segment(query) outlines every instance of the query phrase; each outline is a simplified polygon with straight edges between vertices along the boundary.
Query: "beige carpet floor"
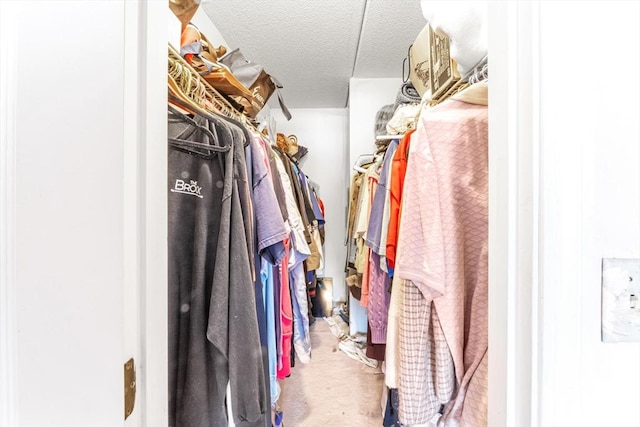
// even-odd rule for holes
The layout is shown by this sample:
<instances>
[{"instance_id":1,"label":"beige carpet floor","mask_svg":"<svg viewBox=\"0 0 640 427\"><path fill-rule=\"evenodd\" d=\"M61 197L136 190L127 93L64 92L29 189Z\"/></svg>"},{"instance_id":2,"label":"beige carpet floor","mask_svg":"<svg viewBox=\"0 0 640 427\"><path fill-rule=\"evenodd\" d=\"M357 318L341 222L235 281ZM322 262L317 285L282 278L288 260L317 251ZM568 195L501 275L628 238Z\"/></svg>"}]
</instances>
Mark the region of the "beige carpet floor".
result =
<instances>
[{"instance_id":1,"label":"beige carpet floor","mask_svg":"<svg viewBox=\"0 0 640 427\"><path fill-rule=\"evenodd\" d=\"M312 359L306 366L297 361L290 377L280 382L282 390L279 402L280 407L284 414L284 427L319 427L330 426L353 427L382 427L381 397L384 381L380 368L370 368L359 362L351 359L338 349L338 339L331 333L329 325L322 319L318 319L311 327Z\"/></svg>"}]
</instances>

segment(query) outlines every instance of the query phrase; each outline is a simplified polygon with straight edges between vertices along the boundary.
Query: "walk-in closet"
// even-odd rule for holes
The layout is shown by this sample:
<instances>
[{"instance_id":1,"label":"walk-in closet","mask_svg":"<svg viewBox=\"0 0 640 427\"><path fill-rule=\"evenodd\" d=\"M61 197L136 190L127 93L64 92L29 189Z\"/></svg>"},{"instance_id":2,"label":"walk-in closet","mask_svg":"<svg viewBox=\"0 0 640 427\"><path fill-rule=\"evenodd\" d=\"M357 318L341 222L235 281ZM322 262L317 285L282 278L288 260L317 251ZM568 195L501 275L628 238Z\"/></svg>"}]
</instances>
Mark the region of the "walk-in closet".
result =
<instances>
[{"instance_id":1,"label":"walk-in closet","mask_svg":"<svg viewBox=\"0 0 640 427\"><path fill-rule=\"evenodd\" d=\"M0 427L279 427L364 426L369 427L640 426L640 126L640 85L634 76L640 67L640 2L360 0L341 1L125 0L60 1L0 0ZM604 73L603 60L617 65L615 73Z\"/></svg>"},{"instance_id":2,"label":"walk-in closet","mask_svg":"<svg viewBox=\"0 0 640 427\"><path fill-rule=\"evenodd\" d=\"M295 21L280 29L275 25L286 10L285 3L263 7L209 2L194 11L195 1L171 1L181 32L179 42L169 47L169 283L169 425L319 426L324 425L487 425L488 307L488 84L487 4L469 4L464 12L442 5L415 2L400 9L382 1L299 5ZM296 55L276 43L302 31L309 33L290 50L308 51L317 45L341 45L329 61L313 55L294 67ZM402 19L404 24L388 34L386 23ZM239 31L245 19L256 22L248 32Z\"/></svg>"}]
</instances>

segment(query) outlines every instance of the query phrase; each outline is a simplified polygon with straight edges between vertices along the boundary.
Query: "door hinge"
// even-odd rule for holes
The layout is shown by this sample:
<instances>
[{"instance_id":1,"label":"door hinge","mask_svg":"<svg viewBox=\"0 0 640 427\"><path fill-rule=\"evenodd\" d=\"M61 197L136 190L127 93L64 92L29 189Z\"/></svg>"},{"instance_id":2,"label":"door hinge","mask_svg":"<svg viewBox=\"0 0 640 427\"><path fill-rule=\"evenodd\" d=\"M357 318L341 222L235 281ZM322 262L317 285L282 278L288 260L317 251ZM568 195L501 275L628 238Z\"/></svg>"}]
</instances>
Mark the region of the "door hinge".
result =
<instances>
[{"instance_id":1,"label":"door hinge","mask_svg":"<svg viewBox=\"0 0 640 427\"><path fill-rule=\"evenodd\" d=\"M125 420L130 416L134 409L135 404L136 388L136 380L135 363L133 357L125 363L124 368L124 418Z\"/></svg>"}]
</instances>

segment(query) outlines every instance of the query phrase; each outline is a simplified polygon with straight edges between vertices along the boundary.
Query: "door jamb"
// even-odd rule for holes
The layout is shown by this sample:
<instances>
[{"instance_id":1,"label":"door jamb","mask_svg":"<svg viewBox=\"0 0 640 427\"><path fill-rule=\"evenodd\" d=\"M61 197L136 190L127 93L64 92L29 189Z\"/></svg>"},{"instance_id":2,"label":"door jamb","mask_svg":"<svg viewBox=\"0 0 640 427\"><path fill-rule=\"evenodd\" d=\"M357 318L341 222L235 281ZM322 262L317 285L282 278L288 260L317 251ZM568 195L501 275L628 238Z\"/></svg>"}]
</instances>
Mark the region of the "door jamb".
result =
<instances>
[{"instance_id":1,"label":"door jamb","mask_svg":"<svg viewBox=\"0 0 640 427\"><path fill-rule=\"evenodd\" d=\"M538 425L538 402L537 395L540 385L540 360L541 348L539 321L542 305L538 292L538 253L539 181L539 36L538 3L501 1L488 4L488 37L491 67L489 99L489 321L488 424L508 426Z\"/></svg>"},{"instance_id":2,"label":"door jamb","mask_svg":"<svg viewBox=\"0 0 640 427\"><path fill-rule=\"evenodd\" d=\"M0 379L0 425L12 426L18 424L18 402L17 398L18 368L17 343L18 338L17 319L17 284L15 274L16 245L15 200L17 173L15 165L17 144L16 137L17 73L16 68L18 7L12 2L0 2L0 95L0 158Z\"/></svg>"}]
</instances>

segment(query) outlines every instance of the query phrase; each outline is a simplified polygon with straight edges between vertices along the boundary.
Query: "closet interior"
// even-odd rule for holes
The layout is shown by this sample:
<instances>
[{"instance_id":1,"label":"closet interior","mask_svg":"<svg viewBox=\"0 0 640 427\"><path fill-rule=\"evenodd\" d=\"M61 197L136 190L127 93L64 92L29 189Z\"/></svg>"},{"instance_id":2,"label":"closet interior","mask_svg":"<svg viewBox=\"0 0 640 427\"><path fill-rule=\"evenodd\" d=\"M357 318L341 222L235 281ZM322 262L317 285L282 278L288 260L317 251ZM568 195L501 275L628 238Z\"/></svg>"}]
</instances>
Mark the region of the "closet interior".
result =
<instances>
[{"instance_id":1,"label":"closet interior","mask_svg":"<svg viewBox=\"0 0 640 427\"><path fill-rule=\"evenodd\" d=\"M0 426L168 426L253 424L297 426L481 425L486 410L489 426L640 426L640 306L637 302L640 265L640 80L632 77L640 65L640 2L487 1L488 25L464 1L372 0L272 1L194 0L191 39L181 43L182 24L166 1L80 1L0 0ZM446 60L431 64L428 23L437 36L448 35L453 77L471 85L434 102L430 69L446 70ZM596 51L623 61L624 89L588 72L571 72L571 85L558 72L582 66ZM489 127L489 250L484 245L484 128L483 82L488 82L483 33L491 52ZM485 349L483 263L489 257L489 342ZM298 254L315 243L323 264L314 270ZM311 352L305 364L305 311L293 305L306 302ZM202 34L214 48L202 55ZM253 92L259 77L267 90ZM287 121L278 93L292 116ZM242 55L251 62L241 74ZM474 52L468 59L459 42Z\"/></svg>"},{"instance_id":2,"label":"closet interior","mask_svg":"<svg viewBox=\"0 0 640 427\"><path fill-rule=\"evenodd\" d=\"M206 16L196 1L169 0L181 37L171 36L168 48L168 328L169 426L309 426L332 425L437 426L487 426L488 282L488 59L482 9L451 21L451 12L422 2L420 26L403 46L402 78L350 79L348 107L321 109L287 108L287 83L256 63L201 24L206 17L216 23L212 13ZM332 414L331 386L325 383L337 380L377 388L366 418L352 403L350 411ZM305 375L318 375L320 387L304 399L293 387L303 387ZM331 375L332 364L350 364L349 376L365 375L366 380ZM317 342L334 350L323 356L320 370L313 370Z\"/></svg>"}]
</instances>

